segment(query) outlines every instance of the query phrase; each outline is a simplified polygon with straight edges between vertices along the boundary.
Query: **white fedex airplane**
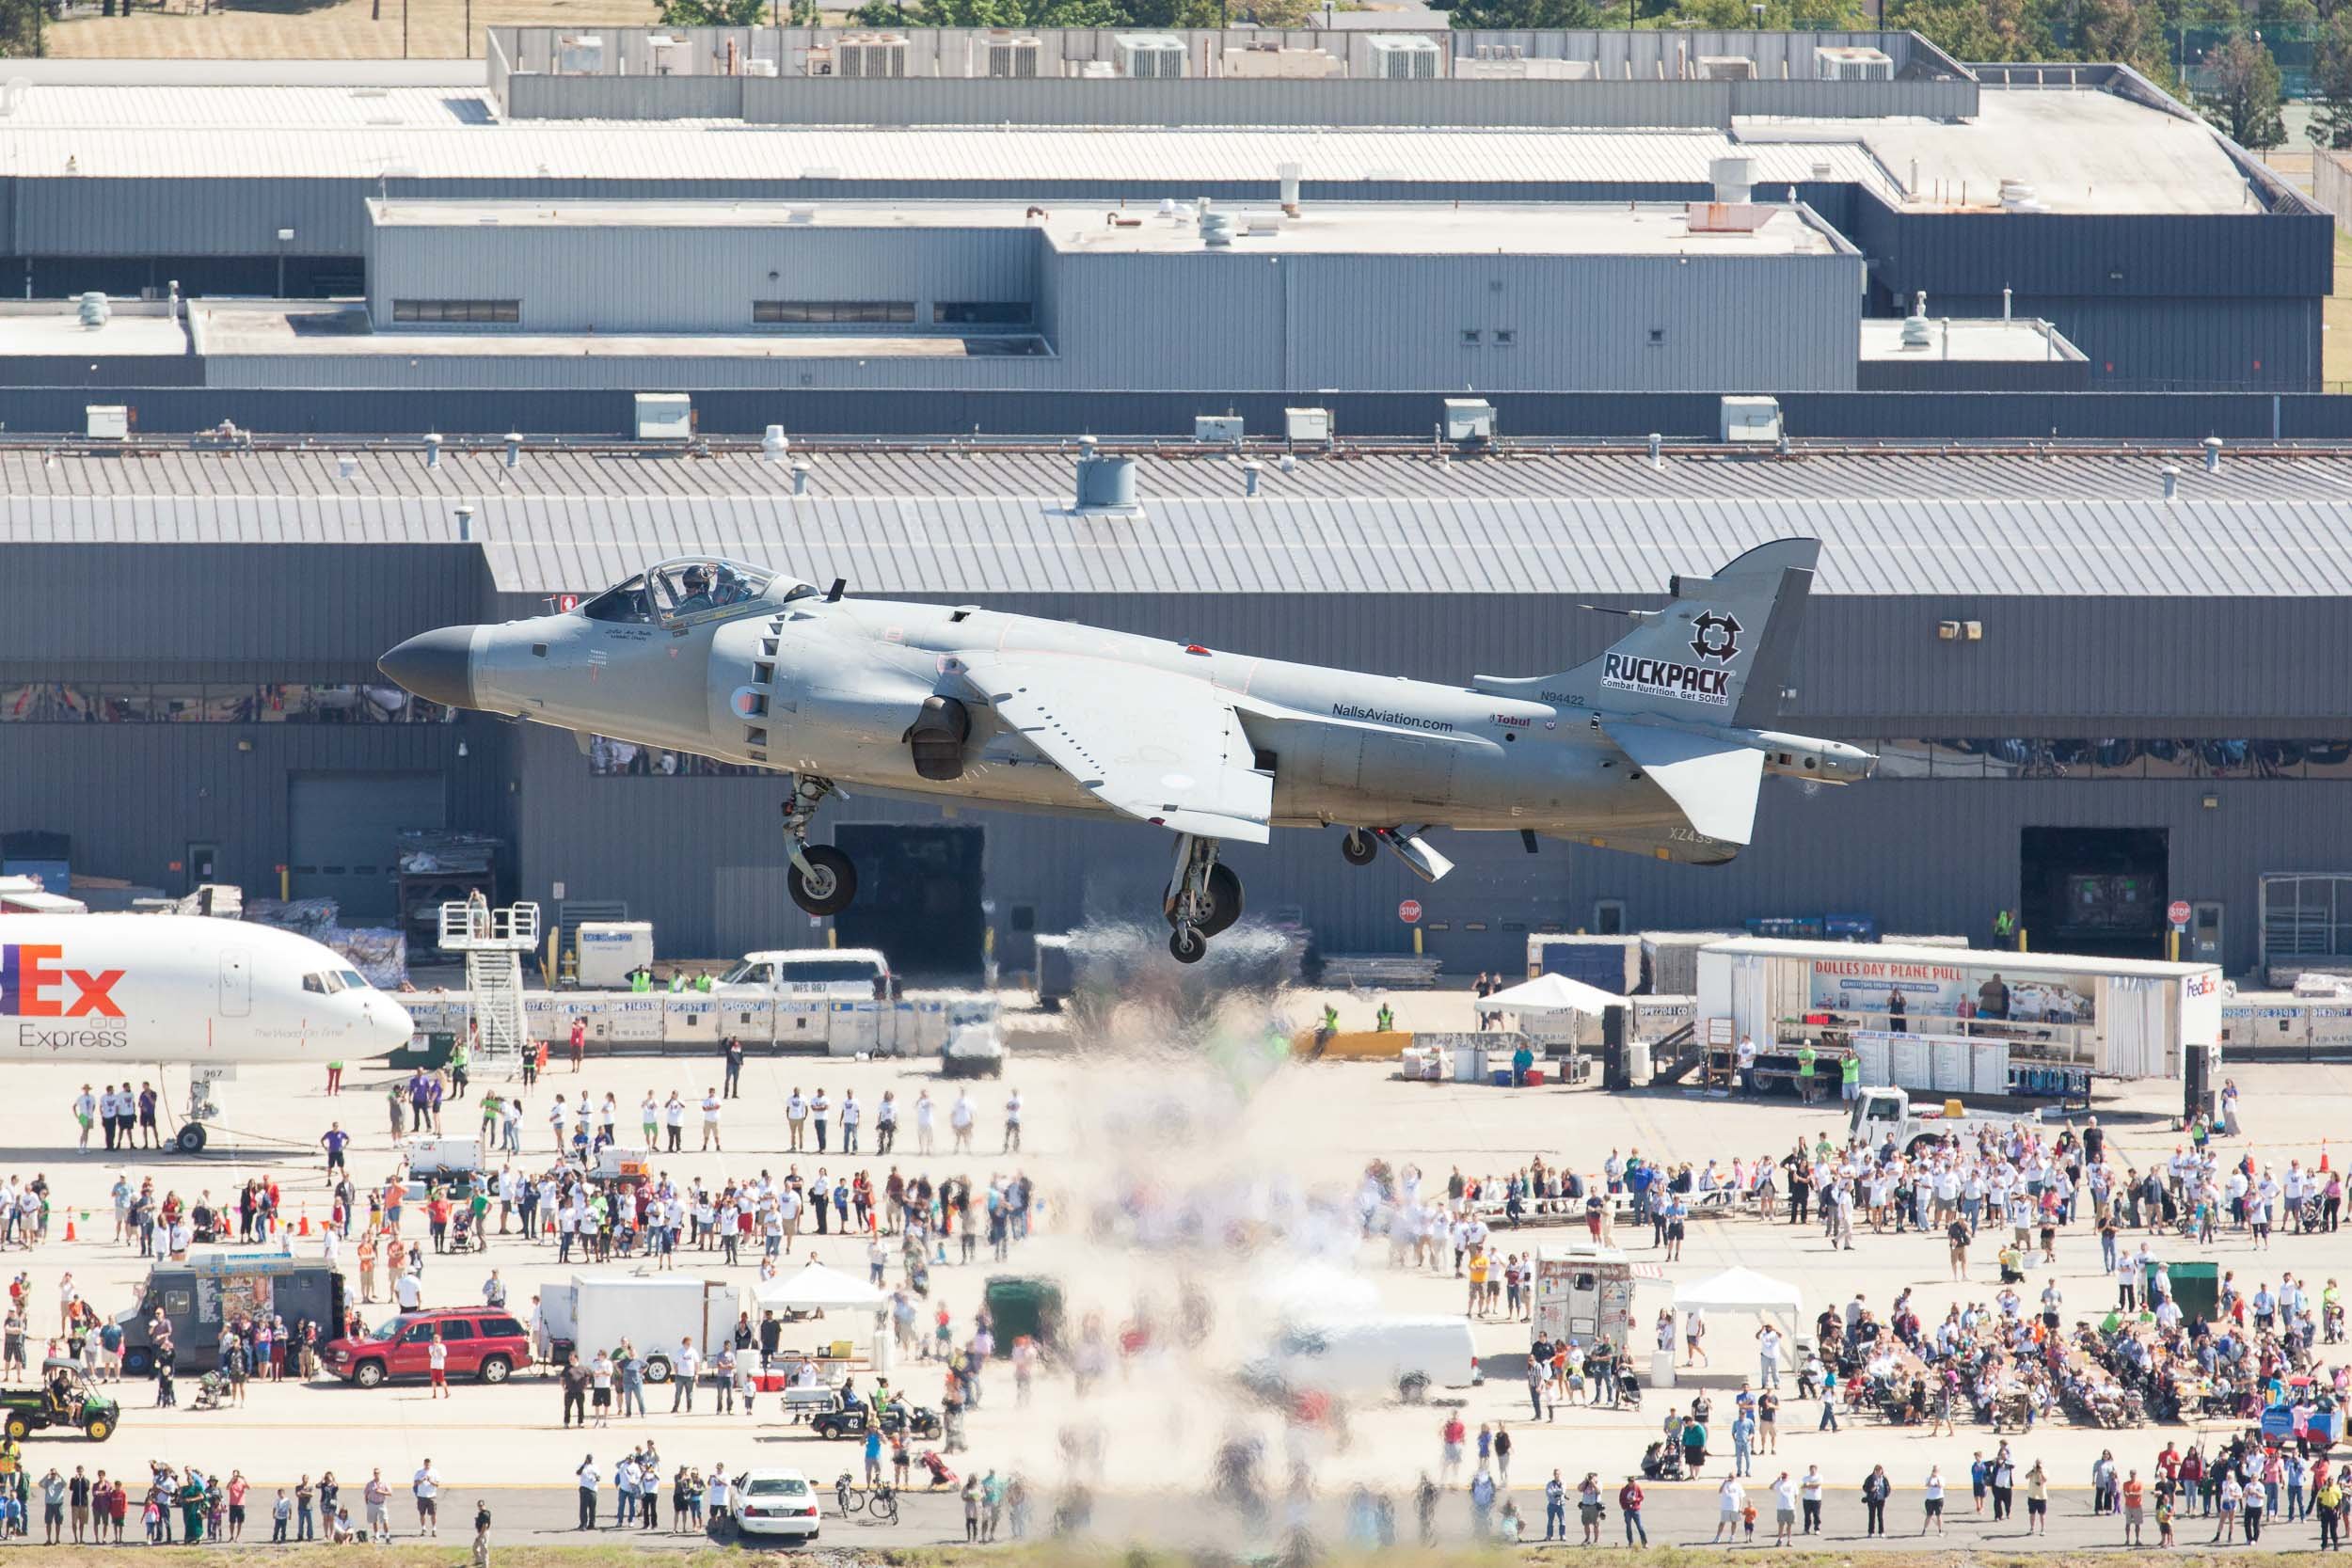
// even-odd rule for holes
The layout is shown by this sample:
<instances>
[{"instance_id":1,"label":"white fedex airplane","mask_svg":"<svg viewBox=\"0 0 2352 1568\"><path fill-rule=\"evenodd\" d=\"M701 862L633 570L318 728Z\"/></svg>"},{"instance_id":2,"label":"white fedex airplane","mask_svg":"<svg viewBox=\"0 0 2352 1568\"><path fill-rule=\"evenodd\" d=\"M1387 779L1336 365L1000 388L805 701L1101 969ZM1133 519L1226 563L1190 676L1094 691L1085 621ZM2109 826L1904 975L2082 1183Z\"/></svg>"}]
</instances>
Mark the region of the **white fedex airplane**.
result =
<instances>
[{"instance_id":1,"label":"white fedex airplane","mask_svg":"<svg viewBox=\"0 0 2352 1568\"><path fill-rule=\"evenodd\" d=\"M71 914L0 917L0 1054L16 1059L135 1065L193 1064L189 1118L176 1135L177 1148L191 1154L204 1148L211 1085L239 1065L374 1056L408 1044L414 1026L405 1008L369 984L333 950L292 933L235 921L172 915Z\"/></svg>"}]
</instances>

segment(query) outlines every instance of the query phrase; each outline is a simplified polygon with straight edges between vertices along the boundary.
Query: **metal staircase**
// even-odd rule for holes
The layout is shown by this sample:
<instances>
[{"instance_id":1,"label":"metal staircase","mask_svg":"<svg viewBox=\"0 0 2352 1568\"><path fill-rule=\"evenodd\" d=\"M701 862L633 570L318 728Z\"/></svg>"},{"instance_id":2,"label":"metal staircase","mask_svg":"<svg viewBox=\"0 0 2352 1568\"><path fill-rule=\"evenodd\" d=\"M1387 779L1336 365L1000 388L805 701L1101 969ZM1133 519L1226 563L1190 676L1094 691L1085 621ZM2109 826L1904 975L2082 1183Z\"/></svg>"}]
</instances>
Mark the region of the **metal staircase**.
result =
<instances>
[{"instance_id":1,"label":"metal staircase","mask_svg":"<svg viewBox=\"0 0 2352 1568\"><path fill-rule=\"evenodd\" d=\"M534 902L493 909L480 898L440 905L440 947L465 955L468 989L478 1036L472 1042L471 1071L518 1073L525 1050L530 1048L523 1008L522 955L536 950L540 937L540 909Z\"/></svg>"}]
</instances>

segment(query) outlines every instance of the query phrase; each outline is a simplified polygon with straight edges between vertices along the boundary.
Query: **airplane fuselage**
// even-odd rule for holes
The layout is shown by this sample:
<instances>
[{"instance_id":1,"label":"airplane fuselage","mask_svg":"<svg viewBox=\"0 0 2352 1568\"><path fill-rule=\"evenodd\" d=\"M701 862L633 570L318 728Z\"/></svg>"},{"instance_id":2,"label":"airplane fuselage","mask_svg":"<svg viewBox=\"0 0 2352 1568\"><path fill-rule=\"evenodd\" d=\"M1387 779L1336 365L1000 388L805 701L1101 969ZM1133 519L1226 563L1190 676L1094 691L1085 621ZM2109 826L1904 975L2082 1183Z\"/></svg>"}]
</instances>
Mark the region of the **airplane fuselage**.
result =
<instances>
[{"instance_id":1,"label":"airplane fuselage","mask_svg":"<svg viewBox=\"0 0 2352 1568\"><path fill-rule=\"evenodd\" d=\"M394 1000L368 986L332 950L292 933L235 921L174 915L78 914L0 918L0 1043L16 1061L57 1060L135 1066L186 1062L233 1064L370 1057L408 1043L411 1021Z\"/></svg>"},{"instance_id":2,"label":"airplane fuselage","mask_svg":"<svg viewBox=\"0 0 2352 1568\"><path fill-rule=\"evenodd\" d=\"M1674 805L1598 732L1595 694L1561 692L1549 703L1502 697L1458 687L1295 663L1041 618L902 601L861 599L787 605L780 626L769 614L678 629L555 615L503 628L475 649L477 705L636 743L816 774L892 793L984 798L1005 805L1090 814L1108 808L978 707L962 777L941 782L919 775L905 738L910 715L939 688L946 659L1034 654L1153 671L1196 680L1241 700L1243 727L1274 777L1274 822L1289 826L1415 821L1456 828L1567 832L1597 820L1663 831L1681 821ZM745 714L739 705L764 697L764 712Z\"/></svg>"}]
</instances>

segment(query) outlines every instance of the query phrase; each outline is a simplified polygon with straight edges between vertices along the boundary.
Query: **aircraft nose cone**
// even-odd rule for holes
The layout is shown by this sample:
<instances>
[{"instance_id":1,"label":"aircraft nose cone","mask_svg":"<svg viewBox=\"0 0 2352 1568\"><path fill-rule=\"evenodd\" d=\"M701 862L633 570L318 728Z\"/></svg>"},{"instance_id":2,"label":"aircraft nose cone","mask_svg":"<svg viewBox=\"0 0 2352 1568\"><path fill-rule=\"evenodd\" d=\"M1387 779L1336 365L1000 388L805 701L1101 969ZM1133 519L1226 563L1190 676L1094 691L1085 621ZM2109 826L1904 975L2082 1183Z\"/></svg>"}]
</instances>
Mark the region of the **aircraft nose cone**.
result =
<instances>
[{"instance_id":1,"label":"aircraft nose cone","mask_svg":"<svg viewBox=\"0 0 2352 1568\"><path fill-rule=\"evenodd\" d=\"M447 706L469 708L474 706L470 647L476 627L462 626L437 628L413 637L385 654L378 661L379 670L397 685L420 697Z\"/></svg>"},{"instance_id":2,"label":"aircraft nose cone","mask_svg":"<svg viewBox=\"0 0 2352 1568\"><path fill-rule=\"evenodd\" d=\"M414 1031L413 1020L404 1007L379 996L371 1000L367 1007L367 1021L373 1033L375 1045L379 1053L404 1049L410 1043Z\"/></svg>"}]
</instances>

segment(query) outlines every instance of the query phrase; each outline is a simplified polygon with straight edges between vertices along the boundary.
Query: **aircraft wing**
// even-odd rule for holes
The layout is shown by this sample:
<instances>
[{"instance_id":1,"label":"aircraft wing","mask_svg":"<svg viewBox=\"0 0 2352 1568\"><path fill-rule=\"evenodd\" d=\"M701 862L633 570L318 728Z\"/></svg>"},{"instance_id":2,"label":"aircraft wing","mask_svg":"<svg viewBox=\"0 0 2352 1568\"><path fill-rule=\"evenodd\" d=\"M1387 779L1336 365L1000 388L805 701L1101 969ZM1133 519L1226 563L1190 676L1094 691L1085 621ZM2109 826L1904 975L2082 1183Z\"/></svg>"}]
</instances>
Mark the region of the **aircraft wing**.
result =
<instances>
[{"instance_id":1,"label":"aircraft wing","mask_svg":"<svg viewBox=\"0 0 2352 1568\"><path fill-rule=\"evenodd\" d=\"M1272 776L1256 768L1253 748L1237 717L1231 695L1206 682L1146 667L1076 655L1031 656L1009 658L963 656L964 673L1008 725L1082 786L1121 814L1186 833L1254 843L1268 841Z\"/></svg>"},{"instance_id":2,"label":"aircraft wing","mask_svg":"<svg viewBox=\"0 0 2352 1568\"><path fill-rule=\"evenodd\" d=\"M1622 722L1605 726L1606 733L1679 808L1692 829L1704 837L1732 846L1750 843L1764 759L1760 750L1677 730Z\"/></svg>"}]
</instances>

